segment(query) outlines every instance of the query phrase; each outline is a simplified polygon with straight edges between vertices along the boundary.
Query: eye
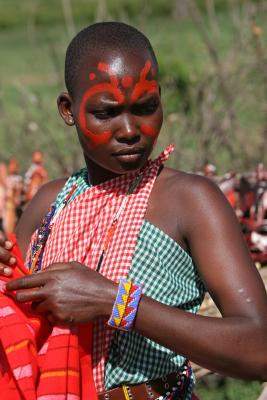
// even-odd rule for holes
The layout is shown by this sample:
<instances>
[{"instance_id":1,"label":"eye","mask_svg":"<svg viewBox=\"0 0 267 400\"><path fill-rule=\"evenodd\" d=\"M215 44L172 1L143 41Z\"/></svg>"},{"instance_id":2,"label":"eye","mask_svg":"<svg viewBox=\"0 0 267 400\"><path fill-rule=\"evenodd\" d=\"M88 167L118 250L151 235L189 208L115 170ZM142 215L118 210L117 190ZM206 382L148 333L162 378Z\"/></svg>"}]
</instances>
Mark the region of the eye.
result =
<instances>
[{"instance_id":1,"label":"eye","mask_svg":"<svg viewBox=\"0 0 267 400\"><path fill-rule=\"evenodd\" d=\"M103 109L99 109L91 110L90 113L94 115L94 117L100 120L107 120L111 118L113 118L120 114L121 110L119 107L110 107Z\"/></svg>"},{"instance_id":2,"label":"eye","mask_svg":"<svg viewBox=\"0 0 267 400\"><path fill-rule=\"evenodd\" d=\"M147 102L142 104L135 104L132 108L132 112L136 115L140 116L145 115L150 115L154 113L157 109L159 105L159 101L157 100L151 100Z\"/></svg>"},{"instance_id":3,"label":"eye","mask_svg":"<svg viewBox=\"0 0 267 400\"><path fill-rule=\"evenodd\" d=\"M100 111L95 111L91 112L94 116L96 118L101 120L105 120L110 118L109 112L108 114L106 111L102 111L98 110Z\"/></svg>"}]
</instances>

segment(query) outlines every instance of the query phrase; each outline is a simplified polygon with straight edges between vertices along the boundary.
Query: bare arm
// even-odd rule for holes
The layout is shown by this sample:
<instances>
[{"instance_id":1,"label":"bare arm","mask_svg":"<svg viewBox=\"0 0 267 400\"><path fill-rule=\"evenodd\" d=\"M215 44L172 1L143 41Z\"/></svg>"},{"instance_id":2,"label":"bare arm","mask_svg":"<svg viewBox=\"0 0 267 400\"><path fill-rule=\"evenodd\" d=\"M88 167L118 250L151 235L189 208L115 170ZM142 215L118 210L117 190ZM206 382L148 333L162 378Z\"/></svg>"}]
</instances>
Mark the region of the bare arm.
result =
<instances>
[{"instance_id":1,"label":"bare arm","mask_svg":"<svg viewBox=\"0 0 267 400\"><path fill-rule=\"evenodd\" d=\"M32 234L40 225L43 218L48 211L51 204L55 199L59 191L65 182L65 179L57 179L59 180L52 181L42 186L27 206L16 227L16 237L23 257L25 257L28 245L29 245ZM8 241L4 232L0 231L0 275L11 276L12 274L12 267L16 264L16 259L11 255L12 248L14 244L9 240Z\"/></svg>"},{"instance_id":2,"label":"bare arm","mask_svg":"<svg viewBox=\"0 0 267 400\"><path fill-rule=\"evenodd\" d=\"M189 245L194 262L208 290L222 313L223 319L192 315L181 310L174 309L144 297L139 308L136 324L136 330L143 335L187 357L201 365L217 372L235 377L266 380L267 376L267 299L265 289L258 273L251 260L246 246L243 240L238 223L232 210L218 189L211 183L200 178L195 178L190 182L194 190L181 196L179 201L185 205L182 222L182 229Z\"/></svg>"},{"instance_id":3,"label":"bare arm","mask_svg":"<svg viewBox=\"0 0 267 400\"><path fill-rule=\"evenodd\" d=\"M33 233L40 225L42 220L49 210L50 206L55 199L58 193L64 184L66 179L62 178L47 183L42 186L33 198L31 202L27 206L17 225L16 230L16 234L19 246L23 256L25 256L31 237Z\"/></svg>"}]
</instances>

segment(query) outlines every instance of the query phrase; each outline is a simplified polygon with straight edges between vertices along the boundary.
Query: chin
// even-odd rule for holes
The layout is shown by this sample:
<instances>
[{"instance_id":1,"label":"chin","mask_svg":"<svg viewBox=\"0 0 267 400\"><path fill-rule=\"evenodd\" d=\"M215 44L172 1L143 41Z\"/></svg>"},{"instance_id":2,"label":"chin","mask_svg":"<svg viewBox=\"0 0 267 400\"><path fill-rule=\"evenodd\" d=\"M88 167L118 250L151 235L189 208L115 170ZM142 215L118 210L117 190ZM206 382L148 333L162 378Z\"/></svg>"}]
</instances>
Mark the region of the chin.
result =
<instances>
[{"instance_id":1,"label":"chin","mask_svg":"<svg viewBox=\"0 0 267 400\"><path fill-rule=\"evenodd\" d=\"M134 172L139 170L145 165L146 161L147 160L143 160L140 162L141 161L129 162L118 162L118 166L119 168L117 170L118 173L123 174L130 172Z\"/></svg>"}]
</instances>

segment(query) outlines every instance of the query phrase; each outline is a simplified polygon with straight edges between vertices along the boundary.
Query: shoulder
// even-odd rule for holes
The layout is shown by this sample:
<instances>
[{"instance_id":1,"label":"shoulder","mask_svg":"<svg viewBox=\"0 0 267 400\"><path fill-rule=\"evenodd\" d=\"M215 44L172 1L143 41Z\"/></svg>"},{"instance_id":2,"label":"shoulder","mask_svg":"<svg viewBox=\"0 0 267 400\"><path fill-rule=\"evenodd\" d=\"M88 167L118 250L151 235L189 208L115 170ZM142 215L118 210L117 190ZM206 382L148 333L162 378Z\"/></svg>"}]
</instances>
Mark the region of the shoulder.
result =
<instances>
[{"instance_id":1,"label":"shoulder","mask_svg":"<svg viewBox=\"0 0 267 400\"><path fill-rule=\"evenodd\" d=\"M181 171L176 170L169 168L164 168L162 175L163 184L167 193L177 199L177 198L185 200L196 203L203 202L213 202L217 198L224 199L224 195L216 184L211 180L203 176L192 173Z\"/></svg>"},{"instance_id":2,"label":"shoulder","mask_svg":"<svg viewBox=\"0 0 267 400\"><path fill-rule=\"evenodd\" d=\"M43 185L38 191L31 201L27 206L22 216L19 221L16 229L16 233L19 245L23 254L25 254L27 248L31 237L34 231L39 227L42 220L49 210L50 206L55 200L58 194L63 187L66 181L66 178L61 178L49 182Z\"/></svg>"},{"instance_id":3,"label":"shoulder","mask_svg":"<svg viewBox=\"0 0 267 400\"><path fill-rule=\"evenodd\" d=\"M227 218L235 219L234 212L219 187L211 180L205 177L191 173L165 168L164 167L162 179L163 180L162 185L164 188L167 198L172 200L169 205L172 209L172 213L178 218L180 227L185 235L198 223L204 225L204 223L211 219L216 220Z\"/></svg>"}]
</instances>

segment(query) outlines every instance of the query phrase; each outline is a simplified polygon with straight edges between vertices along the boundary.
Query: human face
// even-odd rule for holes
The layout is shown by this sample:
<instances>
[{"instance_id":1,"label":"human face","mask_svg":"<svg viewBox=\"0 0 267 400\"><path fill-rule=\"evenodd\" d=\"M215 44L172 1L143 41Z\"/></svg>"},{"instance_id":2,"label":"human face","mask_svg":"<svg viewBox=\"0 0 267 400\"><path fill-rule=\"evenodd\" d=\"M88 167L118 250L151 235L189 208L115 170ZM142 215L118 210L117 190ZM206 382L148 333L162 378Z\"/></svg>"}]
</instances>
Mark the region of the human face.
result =
<instances>
[{"instance_id":1,"label":"human face","mask_svg":"<svg viewBox=\"0 0 267 400\"><path fill-rule=\"evenodd\" d=\"M145 163L151 152L160 131L162 123L162 109L158 83L155 76L156 72L149 57L141 56L130 56L124 57L119 54L112 54L107 57L99 57L88 64L85 74L79 81L75 90L75 95L72 101L72 111L80 142L83 149L87 165L93 163L115 174L121 174L140 169Z\"/></svg>"}]
</instances>

